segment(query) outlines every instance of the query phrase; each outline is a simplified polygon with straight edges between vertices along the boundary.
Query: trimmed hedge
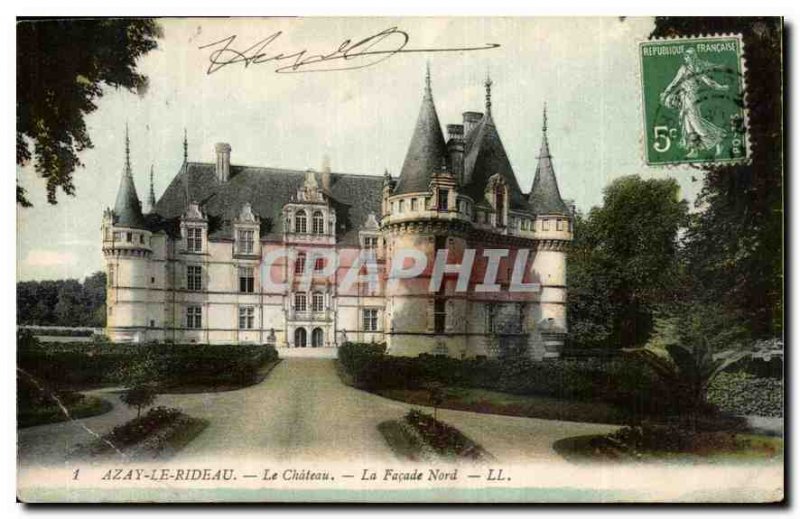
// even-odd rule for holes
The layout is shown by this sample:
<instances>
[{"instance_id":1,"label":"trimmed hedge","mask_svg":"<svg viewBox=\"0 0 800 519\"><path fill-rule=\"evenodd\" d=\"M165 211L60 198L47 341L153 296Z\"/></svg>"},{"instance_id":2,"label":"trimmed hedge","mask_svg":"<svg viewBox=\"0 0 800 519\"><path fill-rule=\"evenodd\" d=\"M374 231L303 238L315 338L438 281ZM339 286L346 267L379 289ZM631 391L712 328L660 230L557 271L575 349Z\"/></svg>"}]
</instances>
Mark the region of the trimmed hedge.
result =
<instances>
[{"instance_id":1,"label":"trimmed hedge","mask_svg":"<svg viewBox=\"0 0 800 519\"><path fill-rule=\"evenodd\" d=\"M134 363L146 363L148 367L148 378L155 382L164 382L168 385L190 384L199 386L205 384L248 384L254 380L262 366L278 359L278 352L270 345L140 344L82 343L43 343L25 338L20 338L17 356L18 367L53 386L62 387L82 387L101 384L125 382L119 379L119 374Z\"/></svg>"},{"instance_id":2,"label":"trimmed hedge","mask_svg":"<svg viewBox=\"0 0 800 519\"><path fill-rule=\"evenodd\" d=\"M751 415L777 417L783 417L783 381L775 378L757 378L746 373L721 373L711 384L709 388L708 399L720 409L726 412L738 415Z\"/></svg>"},{"instance_id":3,"label":"trimmed hedge","mask_svg":"<svg viewBox=\"0 0 800 519\"><path fill-rule=\"evenodd\" d=\"M421 389L434 382L453 387L471 387L522 395L538 395L587 401L603 401L619 405L635 415L672 412L666 407L671 400L656 382L656 376L648 366L627 357L566 359L554 361L536 361L529 359L500 360L472 359L456 359L442 356L396 357L384 355L382 346L352 343L339 347L339 361L352 379L354 386L370 391L389 389Z\"/></svg>"}]
</instances>

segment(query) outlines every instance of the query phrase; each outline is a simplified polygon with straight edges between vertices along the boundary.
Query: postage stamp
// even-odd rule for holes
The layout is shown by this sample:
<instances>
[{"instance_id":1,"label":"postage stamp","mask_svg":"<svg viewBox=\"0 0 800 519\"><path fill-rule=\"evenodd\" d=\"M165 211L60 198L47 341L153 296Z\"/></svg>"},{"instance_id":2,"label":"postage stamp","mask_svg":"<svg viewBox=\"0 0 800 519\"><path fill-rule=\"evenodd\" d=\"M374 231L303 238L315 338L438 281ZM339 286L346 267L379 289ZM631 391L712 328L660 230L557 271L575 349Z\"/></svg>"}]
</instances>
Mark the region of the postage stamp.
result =
<instances>
[{"instance_id":1,"label":"postage stamp","mask_svg":"<svg viewBox=\"0 0 800 519\"><path fill-rule=\"evenodd\" d=\"M653 166L688 163L725 163L745 160L749 157L747 115L744 99L745 94L742 43L740 35L727 35L705 38L685 38L644 42L640 44L641 79L647 164Z\"/></svg>"}]
</instances>

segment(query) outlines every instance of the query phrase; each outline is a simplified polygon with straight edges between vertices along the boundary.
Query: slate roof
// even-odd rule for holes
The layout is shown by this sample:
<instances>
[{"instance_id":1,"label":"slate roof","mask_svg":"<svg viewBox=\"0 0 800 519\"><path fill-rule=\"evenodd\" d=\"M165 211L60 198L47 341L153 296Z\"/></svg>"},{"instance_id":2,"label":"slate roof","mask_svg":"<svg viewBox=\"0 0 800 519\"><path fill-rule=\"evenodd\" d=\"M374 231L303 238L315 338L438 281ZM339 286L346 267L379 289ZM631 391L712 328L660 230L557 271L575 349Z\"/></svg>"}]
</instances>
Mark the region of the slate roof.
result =
<instances>
[{"instance_id":1,"label":"slate roof","mask_svg":"<svg viewBox=\"0 0 800 519\"><path fill-rule=\"evenodd\" d=\"M401 194L428 191L432 173L440 170L447 156L447 149L433 100L428 76L422 103L415 127L400 174L398 182L392 194Z\"/></svg>"},{"instance_id":2,"label":"slate roof","mask_svg":"<svg viewBox=\"0 0 800 519\"><path fill-rule=\"evenodd\" d=\"M122 175L115 203L114 210L117 225L140 229L146 229L147 225L142 214L141 204L137 194L133 178L129 167L128 166Z\"/></svg>"},{"instance_id":3,"label":"slate roof","mask_svg":"<svg viewBox=\"0 0 800 519\"><path fill-rule=\"evenodd\" d=\"M500 173L509 185L510 207L514 209L528 209L527 202L520 188L490 112L482 118L480 122L466 137L464 167L464 178L468 180L464 189L466 193L476 201L483 199L488 179L496 173Z\"/></svg>"},{"instance_id":4,"label":"slate roof","mask_svg":"<svg viewBox=\"0 0 800 519\"><path fill-rule=\"evenodd\" d=\"M535 175L531 191L528 198L531 209L537 214L569 215L569 210L560 195L549 149L546 132L543 132L542 143Z\"/></svg>"},{"instance_id":5,"label":"slate roof","mask_svg":"<svg viewBox=\"0 0 800 519\"><path fill-rule=\"evenodd\" d=\"M237 218L243 205L247 202L251 204L253 212L261 218L261 238L276 238L283 233L282 209L296 194L305 181L306 171L231 165L231 175L228 181L223 183L217 179L214 164L189 162L185 165L172 181L157 203L152 218L148 221L154 230L162 229L174 236L179 228L179 219L186 209L189 201L197 201L209 219L209 237L213 240L233 239L232 221ZM362 175L338 173L331 173L330 197L337 216L336 234L340 242L348 244L358 244L358 231L365 222L370 211L380 218L383 177L379 175Z\"/></svg>"}]
</instances>

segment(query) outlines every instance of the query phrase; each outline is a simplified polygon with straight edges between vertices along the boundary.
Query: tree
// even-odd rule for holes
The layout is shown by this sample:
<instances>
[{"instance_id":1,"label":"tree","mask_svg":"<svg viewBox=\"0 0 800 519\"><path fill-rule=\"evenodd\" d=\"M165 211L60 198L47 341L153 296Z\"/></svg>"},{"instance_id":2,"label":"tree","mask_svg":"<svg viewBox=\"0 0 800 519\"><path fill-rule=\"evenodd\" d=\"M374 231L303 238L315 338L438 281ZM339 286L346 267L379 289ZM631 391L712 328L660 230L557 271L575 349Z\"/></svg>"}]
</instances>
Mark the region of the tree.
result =
<instances>
[{"instance_id":1,"label":"tree","mask_svg":"<svg viewBox=\"0 0 800 519\"><path fill-rule=\"evenodd\" d=\"M751 144L752 160L748 163L720 166L703 166L703 186L696 205L702 210L691 218L685 238L685 260L694 298L705 303L721 303L724 311L736 314L748 328L754 338L779 336L783 329L783 164L783 97L782 64L783 38L782 21L778 18L689 18L657 18L652 37L664 37L720 33L742 33L747 68L745 74L747 89L746 105L749 120L748 131Z\"/></svg>"},{"instance_id":2,"label":"tree","mask_svg":"<svg viewBox=\"0 0 800 519\"><path fill-rule=\"evenodd\" d=\"M636 175L617 179L605 189L603 206L593 208L587 218L576 217L575 245L568 259L568 277L571 286L568 301L573 343L592 346L605 345L632 347L647 342L653 327L653 315L658 305L672 298L680 270L677 234L686 221L687 202L679 199L679 186L674 179L658 179L644 180Z\"/></svg>"},{"instance_id":3,"label":"tree","mask_svg":"<svg viewBox=\"0 0 800 519\"><path fill-rule=\"evenodd\" d=\"M82 283L75 279L19 282L17 286L17 320L19 324L54 326L82 326L101 327L105 326L106 273L97 272L86 278Z\"/></svg>"},{"instance_id":4,"label":"tree","mask_svg":"<svg viewBox=\"0 0 800 519\"><path fill-rule=\"evenodd\" d=\"M146 384L141 384L126 390L120 394L120 400L128 406L137 410L137 419L141 416L142 409L151 406L155 401L157 397L156 391L150 386Z\"/></svg>"},{"instance_id":5,"label":"tree","mask_svg":"<svg viewBox=\"0 0 800 519\"><path fill-rule=\"evenodd\" d=\"M17 110L16 155L18 165L23 166L33 160L36 173L46 180L47 199L50 204L57 203L56 191L60 187L67 195L75 195L72 175L76 168L83 165L78 154L93 145L87 132L84 118L97 108L97 100L102 97L104 87L122 88L142 94L146 91L147 78L136 71L137 59L157 47L156 38L161 36L160 27L151 19L49 19L45 20L22 20L17 25ZM17 185L17 203L22 206L31 206L23 188Z\"/></svg>"}]
</instances>

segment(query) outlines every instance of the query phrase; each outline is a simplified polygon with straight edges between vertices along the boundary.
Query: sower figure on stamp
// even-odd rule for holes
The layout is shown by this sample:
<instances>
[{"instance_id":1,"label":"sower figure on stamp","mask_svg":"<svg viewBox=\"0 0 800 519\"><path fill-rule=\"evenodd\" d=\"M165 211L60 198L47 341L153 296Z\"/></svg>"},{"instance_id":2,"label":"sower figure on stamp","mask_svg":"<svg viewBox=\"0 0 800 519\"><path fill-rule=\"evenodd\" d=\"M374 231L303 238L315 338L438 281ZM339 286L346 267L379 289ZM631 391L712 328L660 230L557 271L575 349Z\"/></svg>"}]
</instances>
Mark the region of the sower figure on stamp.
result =
<instances>
[{"instance_id":1,"label":"sower figure on stamp","mask_svg":"<svg viewBox=\"0 0 800 519\"><path fill-rule=\"evenodd\" d=\"M723 67L697 58L695 49L689 48L684 53L684 63L678 70L674 78L659 96L661 104L669 108L679 110L679 118L681 126L681 147L688 150L687 157L695 158L700 150L710 150L716 148L716 156L722 152L721 142L726 135L725 130L717 126L702 116L699 106L700 102L698 94L701 88L705 86L715 90L728 90L728 85L723 85L710 78L705 72Z\"/></svg>"}]
</instances>

